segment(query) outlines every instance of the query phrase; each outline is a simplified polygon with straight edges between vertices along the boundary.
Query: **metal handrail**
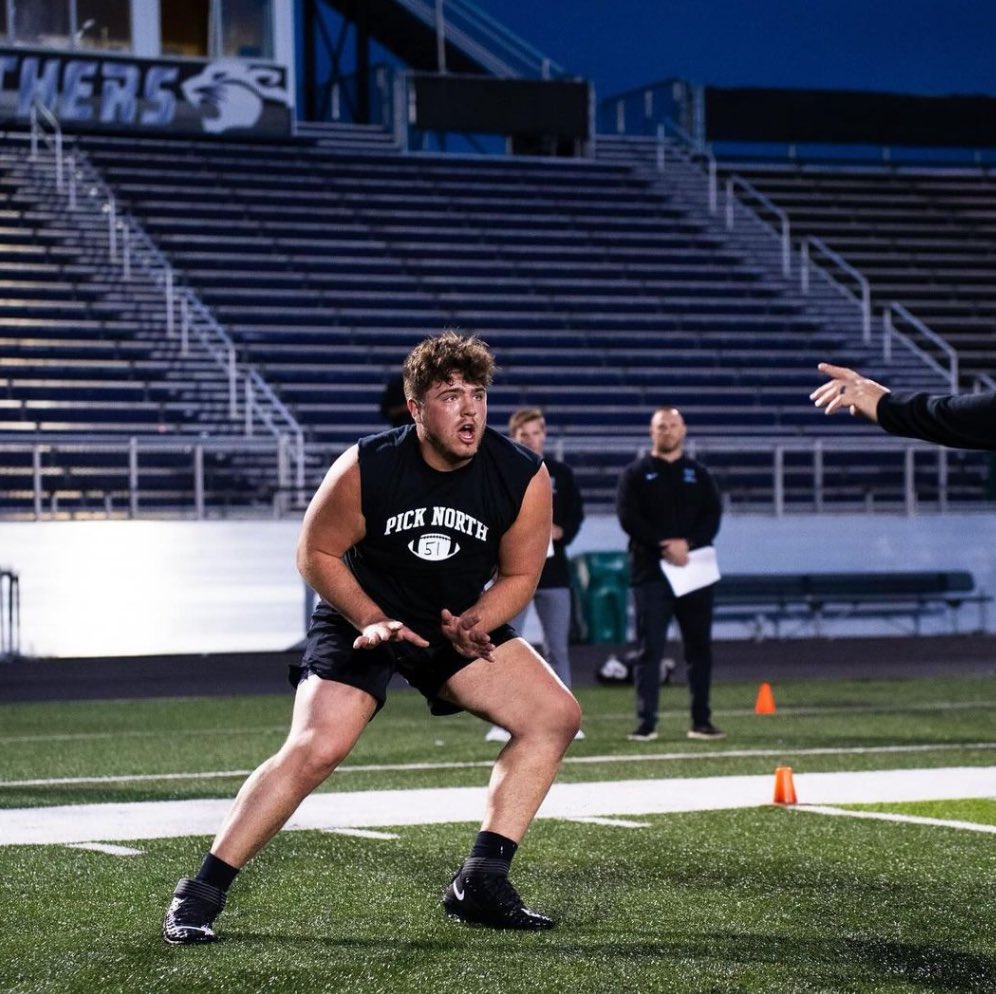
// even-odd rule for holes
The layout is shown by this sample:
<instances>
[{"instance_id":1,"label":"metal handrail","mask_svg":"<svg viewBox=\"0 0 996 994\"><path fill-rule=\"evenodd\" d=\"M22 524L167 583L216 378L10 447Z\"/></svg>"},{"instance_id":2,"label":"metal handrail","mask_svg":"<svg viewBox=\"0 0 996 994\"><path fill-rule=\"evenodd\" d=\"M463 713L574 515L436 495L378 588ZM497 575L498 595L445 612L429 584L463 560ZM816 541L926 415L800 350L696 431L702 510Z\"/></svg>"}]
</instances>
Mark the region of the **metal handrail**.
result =
<instances>
[{"instance_id":1,"label":"metal handrail","mask_svg":"<svg viewBox=\"0 0 996 994\"><path fill-rule=\"evenodd\" d=\"M996 380L987 374L980 373L975 375L972 385L972 392L977 393L987 391L991 391L996 392Z\"/></svg>"},{"instance_id":2,"label":"metal handrail","mask_svg":"<svg viewBox=\"0 0 996 994\"><path fill-rule=\"evenodd\" d=\"M55 160L56 188L60 194L64 191L64 146L62 129L57 119L48 108L37 98L32 101L29 114L30 122L30 161L36 161L38 153L38 142L41 137L53 151ZM40 123L40 119L48 123L53 132L53 141L50 141Z\"/></svg>"},{"instance_id":3,"label":"metal handrail","mask_svg":"<svg viewBox=\"0 0 996 994\"><path fill-rule=\"evenodd\" d=\"M661 123L658 129L658 141L661 147L659 154L662 165L664 160L664 149L667 130L670 129L685 147L686 153L690 159L700 158L706 160L707 200L710 214L716 214L718 209L718 171L717 160L711 151L702 147L674 119L669 119Z\"/></svg>"},{"instance_id":4,"label":"metal handrail","mask_svg":"<svg viewBox=\"0 0 996 994\"><path fill-rule=\"evenodd\" d=\"M959 359L956 350L939 335L912 314L902 305L894 301L886 306L883 311L883 357L886 362L891 362L893 337L948 380L952 392L957 393L959 389ZM933 355L918 346L911 338L895 328L893 318L894 314L913 327L947 357L948 365L946 369Z\"/></svg>"},{"instance_id":5,"label":"metal handrail","mask_svg":"<svg viewBox=\"0 0 996 994\"><path fill-rule=\"evenodd\" d=\"M770 456L767 504L776 516L792 513L818 513L833 503L831 484L823 460L830 453L869 453L902 457L902 495L885 506L899 507L909 516L924 509L917 492L917 455L920 472L934 472L937 510L949 507L947 463L943 449L925 442L897 438L869 429L846 436L805 438L794 436L775 436L766 438L699 436L685 446L690 456L708 461L710 454L762 453ZM220 437L141 435L123 436L46 433L44 439L0 432L0 453L32 453L35 518L57 513L57 492L45 489L40 455L53 451L104 454L127 458L127 495L116 510L139 516L143 498L141 454L155 452L185 453L191 457L194 475L186 503L175 507L172 513L193 513L200 519L206 515L203 456L207 453L273 453L279 471L270 495L275 516L289 511L288 498L297 496L296 508L302 507L304 479L290 481L284 473L284 435L277 439L228 439ZM558 438L551 448L559 459L608 450L638 452L646 448L646 436L634 434L621 436ZM801 471L810 473L812 498L806 505L786 499L786 480L790 473L796 478ZM342 447L329 444L309 443L303 447L306 454L325 464L337 457ZM785 458L788 453L804 453L810 456L807 465L788 465ZM43 497L47 491L52 510L47 513Z\"/></svg>"},{"instance_id":6,"label":"metal handrail","mask_svg":"<svg viewBox=\"0 0 996 994\"><path fill-rule=\"evenodd\" d=\"M471 4L460 0L446 0L442 5L445 37L499 78L519 78L525 76L549 77L550 73L563 74L564 70L506 28ZM437 28L437 4L423 0L398 0L398 3L430 27ZM466 27L461 27L446 16L446 8L466 20ZM496 43L504 50L501 54L488 47L487 42ZM472 35L472 31L478 31L484 40L479 40ZM520 66L513 65L516 60Z\"/></svg>"},{"instance_id":7,"label":"metal handrail","mask_svg":"<svg viewBox=\"0 0 996 994\"><path fill-rule=\"evenodd\" d=\"M178 435L103 435L45 432L42 437L11 437L10 433L0 433L0 453L30 453L32 457L32 507L35 520L45 517L45 490L41 456L50 453L101 455L125 458L127 467L127 496L117 510L126 509L130 517L139 516L143 494L140 455L154 453L180 454L191 456L192 480L186 502L173 509L181 513L188 507L197 519L203 519L208 511L205 496L204 455L209 453L232 455L260 454L273 456L277 472L270 489L273 514L278 515L287 510L287 497L292 491L300 495L303 481L291 483L286 474L286 434L267 439L227 438L223 436ZM58 490L50 495L50 515L58 515ZM107 504L105 513L110 515L114 510Z\"/></svg>"},{"instance_id":8,"label":"metal handrail","mask_svg":"<svg viewBox=\"0 0 996 994\"><path fill-rule=\"evenodd\" d=\"M780 226L780 232L764 220L756 210L751 212L781 243L782 272L785 277L791 276L791 228L788 214L776 205L765 195L759 191L747 180L737 175L727 176L726 187L726 226L728 231L733 231L735 222L734 204L743 202L735 194L735 189L740 189L749 197L755 200L778 219Z\"/></svg>"},{"instance_id":9,"label":"metal handrail","mask_svg":"<svg viewBox=\"0 0 996 994\"><path fill-rule=\"evenodd\" d=\"M189 354L189 336L191 331L228 380L229 418L238 419L238 381L241 372L252 411L276 439L285 431L295 439L297 479L303 479L304 469L303 429L256 370L237 364L235 344L197 294L188 287L177 287L173 267L133 216L118 209L114 195L82 150L77 149L71 160L68 195L70 209L75 212L80 200L75 189L79 179L91 195L82 201L108 217L108 253L112 262L118 263L118 235L122 236L122 275L129 280L134 257L154 284L162 288L165 298L166 336L176 338L175 318L177 305L181 315L180 342L181 356ZM38 121L39 116L50 122L61 137L61 128L57 120L41 102L37 100L31 105L39 110L32 118L32 147L37 150L38 135L42 134ZM251 434L252 424L247 412L247 435ZM57 180L57 192L65 193L65 181L60 187ZM264 403L253 403L257 393ZM62 144L58 142L60 170Z\"/></svg>"},{"instance_id":10,"label":"metal handrail","mask_svg":"<svg viewBox=\"0 0 996 994\"><path fill-rule=\"evenodd\" d=\"M820 239L813 236L807 236L802 242L800 249L800 285L803 293L809 293L809 272L811 265L840 293L855 302L860 309L863 342L867 345L871 343L871 308L870 285L866 277L836 252L831 249ZM860 300L849 289L831 275L826 269L811 262L813 248L854 279L860 287Z\"/></svg>"}]
</instances>

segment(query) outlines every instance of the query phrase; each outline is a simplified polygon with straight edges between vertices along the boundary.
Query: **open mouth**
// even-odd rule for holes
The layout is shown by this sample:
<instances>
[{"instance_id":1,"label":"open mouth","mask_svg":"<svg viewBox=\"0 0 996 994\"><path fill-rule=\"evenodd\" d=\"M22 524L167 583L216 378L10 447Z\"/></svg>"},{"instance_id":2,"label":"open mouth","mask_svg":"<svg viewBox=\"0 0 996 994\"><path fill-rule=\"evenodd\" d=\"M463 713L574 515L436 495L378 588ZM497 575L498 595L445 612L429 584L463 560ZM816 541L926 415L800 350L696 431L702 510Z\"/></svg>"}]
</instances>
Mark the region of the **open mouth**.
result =
<instances>
[{"instance_id":1,"label":"open mouth","mask_svg":"<svg viewBox=\"0 0 996 994\"><path fill-rule=\"evenodd\" d=\"M476 438L477 432L476 426L472 423L467 423L459 425L457 431L457 436L460 441L465 444L473 444Z\"/></svg>"}]
</instances>

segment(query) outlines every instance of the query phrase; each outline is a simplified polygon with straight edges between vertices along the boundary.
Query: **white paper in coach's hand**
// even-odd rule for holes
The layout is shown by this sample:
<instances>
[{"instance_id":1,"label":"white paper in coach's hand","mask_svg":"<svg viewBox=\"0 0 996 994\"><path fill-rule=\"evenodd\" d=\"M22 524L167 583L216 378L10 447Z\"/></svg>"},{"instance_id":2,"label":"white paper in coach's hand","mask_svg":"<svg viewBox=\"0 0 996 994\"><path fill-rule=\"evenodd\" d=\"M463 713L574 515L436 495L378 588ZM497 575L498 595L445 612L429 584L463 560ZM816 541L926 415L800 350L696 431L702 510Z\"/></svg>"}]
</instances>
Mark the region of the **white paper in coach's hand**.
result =
<instances>
[{"instance_id":1,"label":"white paper in coach's hand","mask_svg":"<svg viewBox=\"0 0 996 994\"><path fill-rule=\"evenodd\" d=\"M686 594L717 582L721 575L719 571L715 548L710 545L689 551L688 562L686 566L677 566L663 559L660 560L661 570L670 583L676 597L681 597Z\"/></svg>"}]
</instances>

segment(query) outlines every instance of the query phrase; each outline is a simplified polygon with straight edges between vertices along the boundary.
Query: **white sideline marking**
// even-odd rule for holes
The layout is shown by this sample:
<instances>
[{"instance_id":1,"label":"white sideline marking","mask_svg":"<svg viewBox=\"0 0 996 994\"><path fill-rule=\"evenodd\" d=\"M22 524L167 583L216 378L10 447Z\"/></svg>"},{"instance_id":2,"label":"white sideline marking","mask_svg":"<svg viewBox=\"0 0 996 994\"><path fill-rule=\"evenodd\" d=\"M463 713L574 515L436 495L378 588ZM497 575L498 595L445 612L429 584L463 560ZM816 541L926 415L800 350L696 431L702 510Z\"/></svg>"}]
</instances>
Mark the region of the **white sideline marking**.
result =
<instances>
[{"instance_id":1,"label":"white sideline marking","mask_svg":"<svg viewBox=\"0 0 996 994\"><path fill-rule=\"evenodd\" d=\"M647 828L651 825L646 822L639 822L628 820L615 818L597 817L580 817L569 819L574 822L599 825L609 827L616 827L638 829Z\"/></svg>"},{"instance_id":2,"label":"white sideline marking","mask_svg":"<svg viewBox=\"0 0 996 994\"><path fill-rule=\"evenodd\" d=\"M961 750L996 750L996 742L977 742L863 747L821 747L790 749L719 750L707 747L700 751L674 752L640 752L620 755L568 756L563 761L564 765L585 765L635 762L777 757L863 755ZM0 780L0 788L40 787L180 780L198 780L248 777L252 770L220 771L153 774L137 774L16 780ZM476 768L492 768L494 759L474 761L431 762L396 764L343 765L335 771L335 775L363 772L394 772L439 771Z\"/></svg>"},{"instance_id":3,"label":"white sideline marking","mask_svg":"<svg viewBox=\"0 0 996 994\"><path fill-rule=\"evenodd\" d=\"M778 706L776 714L784 716L875 714L895 714L911 712L928 712L989 709L996 708L996 701L941 701L929 703L912 703L900 705L885 705L879 704L828 706L818 705ZM79 741L136 737L145 739L155 732L133 729L106 732L52 733L33 733L0 735L0 745L40 742ZM223 726L197 730L196 736L227 736L233 734L286 734L287 724L276 725L242 726L237 727ZM714 709L713 716L749 716L755 714L754 707ZM688 710L664 709L660 711L661 722L676 718L684 721ZM599 720L630 720L633 714L629 711L599 715ZM165 698L163 700L181 701L185 698Z\"/></svg>"},{"instance_id":4,"label":"white sideline marking","mask_svg":"<svg viewBox=\"0 0 996 994\"><path fill-rule=\"evenodd\" d=\"M371 830L354 828L329 828L322 830L328 833L363 838L385 840L395 840L400 837L395 833L383 832Z\"/></svg>"},{"instance_id":5,"label":"white sideline marking","mask_svg":"<svg viewBox=\"0 0 996 994\"><path fill-rule=\"evenodd\" d=\"M0 845L120 841L213 835L232 804L229 798L44 807L0 810ZM772 775L635 780L554 785L538 813L541 818L623 817L667 813L756 807L772 803L773 779ZM322 793L308 796L287 824L287 830L387 827L480 821L485 805L486 787L464 787ZM833 804L991 797L996 786L996 767L958 767L921 770L863 771L798 774L793 778L798 798L811 804Z\"/></svg>"},{"instance_id":6,"label":"white sideline marking","mask_svg":"<svg viewBox=\"0 0 996 994\"><path fill-rule=\"evenodd\" d=\"M852 810L820 805L804 805L792 808L795 810L834 816L844 816L854 818L909 823L973 831L992 834L996 834L996 826L973 822L934 818L896 813Z\"/></svg>"},{"instance_id":7,"label":"white sideline marking","mask_svg":"<svg viewBox=\"0 0 996 994\"><path fill-rule=\"evenodd\" d=\"M125 846L95 842L84 842L80 843L70 843L66 846L70 848L96 851L110 855L121 856L132 856L143 855L143 851Z\"/></svg>"}]
</instances>

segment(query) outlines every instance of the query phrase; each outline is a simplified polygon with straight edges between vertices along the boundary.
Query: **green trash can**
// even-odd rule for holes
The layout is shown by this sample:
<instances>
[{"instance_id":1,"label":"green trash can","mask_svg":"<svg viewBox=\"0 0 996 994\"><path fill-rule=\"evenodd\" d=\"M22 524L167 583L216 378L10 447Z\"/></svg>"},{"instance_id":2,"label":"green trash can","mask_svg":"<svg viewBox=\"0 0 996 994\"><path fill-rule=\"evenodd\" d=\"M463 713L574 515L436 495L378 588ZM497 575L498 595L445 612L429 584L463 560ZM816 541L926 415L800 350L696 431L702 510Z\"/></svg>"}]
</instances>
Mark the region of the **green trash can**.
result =
<instances>
[{"instance_id":1,"label":"green trash can","mask_svg":"<svg viewBox=\"0 0 996 994\"><path fill-rule=\"evenodd\" d=\"M591 552L574 557L572 564L575 570L587 635L587 642L595 644L621 644L626 641L629 588L629 562L626 552Z\"/></svg>"}]
</instances>

